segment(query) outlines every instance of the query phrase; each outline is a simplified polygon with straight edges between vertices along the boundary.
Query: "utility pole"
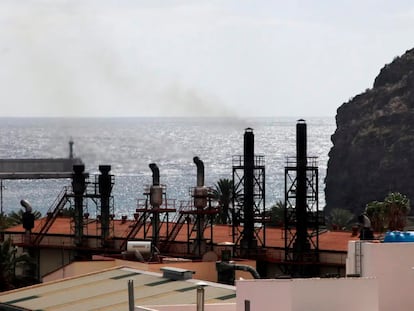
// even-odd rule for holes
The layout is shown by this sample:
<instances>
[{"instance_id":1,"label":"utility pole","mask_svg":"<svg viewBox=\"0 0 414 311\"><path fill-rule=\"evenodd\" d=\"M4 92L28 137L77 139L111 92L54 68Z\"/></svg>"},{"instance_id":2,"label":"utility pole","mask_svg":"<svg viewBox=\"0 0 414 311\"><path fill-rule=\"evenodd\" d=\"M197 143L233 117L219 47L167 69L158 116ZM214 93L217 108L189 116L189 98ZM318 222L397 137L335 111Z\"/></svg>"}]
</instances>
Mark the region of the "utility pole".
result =
<instances>
[{"instance_id":1,"label":"utility pole","mask_svg":"<svg viewBox=\"0 0 414 311\"><path fill-rule=\"evenodd\" d=\"M0 179L0 215L3 215L3 179Z\"/></svg>"}]
</instances>

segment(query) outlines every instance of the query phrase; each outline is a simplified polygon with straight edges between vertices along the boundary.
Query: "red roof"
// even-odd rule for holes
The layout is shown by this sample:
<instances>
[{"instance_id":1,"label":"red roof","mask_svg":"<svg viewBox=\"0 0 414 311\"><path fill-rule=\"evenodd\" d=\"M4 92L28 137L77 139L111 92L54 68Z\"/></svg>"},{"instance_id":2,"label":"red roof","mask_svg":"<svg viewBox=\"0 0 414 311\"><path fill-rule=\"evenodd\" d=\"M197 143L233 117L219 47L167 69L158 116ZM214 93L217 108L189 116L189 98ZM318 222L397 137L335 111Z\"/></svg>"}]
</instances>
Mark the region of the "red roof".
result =
<instances>
[{"instance_id":1,"label":"red roof","mask_svg":"<svg viewBox=\"0 0 414 311\"><path fill-rule=\"evenodd\" d=\"M319 249L331 251L347 251L348 240L358 240L358 236L352 236L351 232L345 231L325 231L319 234ZM266 246L273 247L283 248L285 244L284 236L285 232L283 228L266 228ZM70 218L62 217L56 219L47 234L71 235L74 231L73 225ZM215 243L228 242L232 242L232 226L228 225L214 225L213 230L213 240ZM124 221L118 220L113 220L114 236L116 238L126 237L132 226L135 221L129 220ZM86 225L84 231L84 235L100 235L99 223L93 219L84 220ZM175 240L183 242L187 242L187 224L184 224L180 230ZM47 219L43 218L35 221L35 226L32 232L37 234ZM5 232L18 232L24 233L24 229L21 225L5 229ZM165 222L161 228L160 237L166 236L167 227ZM143 239L143 228L138 233L135 238L139 239ZM204 233L204 237L208 239L210 236L210 231L208 227ZM168 229L170 233L174 224L170 223ZM151 237L151 228L147 234ZM190 231L192 226L191 224Z\"/></svg>"}]
</instances>

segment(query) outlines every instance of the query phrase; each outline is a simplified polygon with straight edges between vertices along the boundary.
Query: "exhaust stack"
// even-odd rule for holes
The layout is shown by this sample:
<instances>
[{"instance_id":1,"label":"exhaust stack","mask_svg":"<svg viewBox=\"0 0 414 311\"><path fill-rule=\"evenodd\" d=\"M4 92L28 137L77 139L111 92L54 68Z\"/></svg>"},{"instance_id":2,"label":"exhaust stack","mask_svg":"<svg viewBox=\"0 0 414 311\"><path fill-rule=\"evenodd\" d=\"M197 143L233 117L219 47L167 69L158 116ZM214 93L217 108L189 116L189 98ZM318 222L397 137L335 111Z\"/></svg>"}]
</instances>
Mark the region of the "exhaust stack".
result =
<instances>
[{"instance_id":1,"label":"exhaust stack","mask_svg":"<svg viewBox=\"0 0 414 311\"><path fill-rule=\"evenodd\" d=\"M197 167L197 187L203 187L204 185L204 165L202 161L197 156L193 158L193 160Z\"/></svg>"},{"instance_id":2,"label":"exhaust stack","mask_svg":"<svg viewBox=\"0 0 414 311\"><path fill-rule=\"evenodd\" d=\"M196 223L197 232L196 241L196 249L198 250L198 254L200 257L204 249L204 235L203 237L204 229L204 216L202 213L207 206L208 190L204 185L204 165L202 161L198 157L194 157L193 160L197 167L197 185L193 191L194 202L194 206L197 210Z\"/></svg>"},{"instance_id":3,"label":"exhaust stack","mask_svg":"<svg viewBox=\"0 0 414 311\"><path fill-rule=\"evenodd\" d=\"M194 199L194 205L196 208L201 210L205 208L207 205L208 190L204 185L204 165L202 161L197 157L194 157L193 160L197 167L197 185L194 189L193 195Z\"/></svg>"},{"instance_id":4,"label":"exhaust stack","mask_svg":"<svg viewBox=\"0 0 414 311\"><path fill-rule=\"evenodd\" d=\"M73 165L72 185L72 189L74 194L74 200L75 204L74 209L75 233L75 242L77 246L81 246L83 242L83 196L86 189L86 184L84 171L86 166L82 165Z\"/></svg>"},{"instance_id":5,"label":"exhaust stack","mask_svg":"<svg viewBox=\"0 0 414 311\"><path fill-rule=\"evenodd\" d=\"M243 205L244 213L244 228L243 237L241 241L241 247L245 252L254 251L257 247L257 240L255 239L254 228L254 172L255 166L254 143L254 134L252 128L246 128L244 136L244 159L243 157L244 165L244 207Z\"/></svg>"},{"instance_id":6,"label":"exhaust stack","mask_svg":"<svg viewBox=\"0 0 414 311\"><path fill-rule=\"evenodd\" d=\"M149 166L153 174L153 186L159 186L160 184L160 178L159 169L157 165L158 164L152 163L148 165Z\"/></svg>"},{"instance_id":7,"label":"exhaust stack","mask_svg":"<svg viewBox=\"0 0 414 311\"><path fill-rule=\"evenodd\" d=\"M101 173L98 177L99 193L101 201L101 234L102 246L108 246L110 235L110 200L113 183L112 185L112 175L109 174L111 167L110 165L99 165L99 170Z\"/></svg>"},{"instance_id":8,"label":"exhaust stack","mask_svg":"<svg viewBox=\"0 0 414 311\"><path fill-rule=\"evenodd\" d=\"M149 166L153 174L153 183L150 189L150 203L152 207L153 212L152 223L152 240L153 246L158 247L159 237L159 226L160 222L159 217L159 209L163 202L162 195L163 197L163 189L160 183L160 179L159 168L155 163L151 163Z\"/></svg>"}]
</instances>

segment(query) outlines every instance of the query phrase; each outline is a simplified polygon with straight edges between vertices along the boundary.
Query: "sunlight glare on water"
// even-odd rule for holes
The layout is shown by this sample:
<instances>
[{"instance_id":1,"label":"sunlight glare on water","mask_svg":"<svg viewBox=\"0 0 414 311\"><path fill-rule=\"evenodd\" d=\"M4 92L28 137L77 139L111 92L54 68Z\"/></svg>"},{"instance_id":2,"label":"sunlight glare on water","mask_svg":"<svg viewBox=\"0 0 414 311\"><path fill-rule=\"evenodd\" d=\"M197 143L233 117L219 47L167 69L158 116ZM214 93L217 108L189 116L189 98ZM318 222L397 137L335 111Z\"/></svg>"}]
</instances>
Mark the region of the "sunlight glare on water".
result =
<instances>
[{"instance_id":1,"label":"sunlight glare on water","mask_svg":"<svg viewBox=\"0 0 414 311\"><path fill-rule=\"evenodd\" d=\"M141 118L93 119L35 118L31 119L3 118L1 124L0 150L1 158L52 158L67 157L69 153L68 143L71 138L75 141L74 149L75 155L81 157L89 174L98 174L98 165L107 164L112 166L111 173L115 175L114 198L116 214L132 214L136 206L136 198L142 198L145 185L152 183L152 173L148 166L152 162L156 162L160 170L161 183L167 185L167 197L179 200L189 200L189 188L196 185L196 168L192 159L197 155L205 163L205 186L212 186L221 178L232 178L232 155L242 155L244 129L251 126L255 131L255 154L265 156L266 174L266 206L270 206L284 197L284 168L287 156L295 156L296 150L295 130L297 118L265 118L243 119L211 118ZM70 185L70 180L4 180L3 207L6 212L20 208L19 201L24 198L30 201L35 209L45 213L64 185ZM320 208L324 203L323 185L331 142L330 137L335 129L334 118L309 118L307 122L308 144L308 156L317 156L319 169L319 186Z\"/></svg>"}]
</instances>

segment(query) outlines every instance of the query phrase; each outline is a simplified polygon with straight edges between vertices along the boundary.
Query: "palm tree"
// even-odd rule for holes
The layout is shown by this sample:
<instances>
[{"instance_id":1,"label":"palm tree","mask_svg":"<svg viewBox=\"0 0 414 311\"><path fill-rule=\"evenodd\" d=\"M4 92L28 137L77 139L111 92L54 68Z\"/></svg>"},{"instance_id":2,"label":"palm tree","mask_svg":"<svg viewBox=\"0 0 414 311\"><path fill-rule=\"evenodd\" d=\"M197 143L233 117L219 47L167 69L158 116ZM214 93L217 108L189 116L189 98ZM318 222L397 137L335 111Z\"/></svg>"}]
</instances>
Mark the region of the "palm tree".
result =
<instances>
[{"instance_id":1,"label":"palm tree","mask_svg":"<svg viewBox=\"0 0 414 311\"><path fill-rule=\"evenodd\" d=\"M270 216L270 226L280 226L284 224L284 217L285 203L282 201L280 200L275 203L277 204L272 205L270 209L267 214Z\"/></svg>"},{"instance_id":2,"label":"palm tree","mask_svg":"<svg viewBox=\"0 0 414 311\"><path fill-rule=\"evenodd\" d=\"M11 226L15 226L23 223L23 215L24 211L21 209L17 212L13 211L8 214L8 216ZM39 219L41 217L41 213L38 211L33 211L34 217L35 219Z\"/></svg>"},{"instance_id":3,"label":"palm tree","mask_svg":"<svg viewBox=\"0 0 414 311\"><path fill-rule=\"evenodd\" d=\"M233 184L232 180L223 178L219 180L216 184L213 193L214 197L218 200L219 205L219 209L218 222L222 224L228 224L231 218L230 215L230 207L232 202L233 194Z\"/></svg>"},{"instance_id":4,"label":"palm tree","mask_svg":"<svg viewBox=\"0 0 414 311\"><path fill-rule=\"evenodd\" d=\"M386 213L385 209L384 202L374 201L367 204L366 207L365 211L367 215L371 222L371 226L375 233L376 232L383 232L385 228L385 223Z\"/></svg>"},{"instance_id":5,"label":"palm tree","mask_svg":"<svg viewBox=\"0 0 414 311\"><path fill-rule=\"evenodd\" d=\"M32 263L32 259L25 253L20 255L17 254L17 248L13 246L12 242L10 237L0 244L0 291L9 290L15 288L18 282L18 278L16 278L16 267L20 265Z\"/></svg>"},{"instance_id":6,"label":"palm tree","mask_svg":"<svg viewBox=\"0 0 414 311\"><path fill-rule=\"evenodd\" d=\"M383 202L374 201L367 204L366 209L367 216L370 218L372 227L374 231L378 232L382 232L386 229L391 231L398 230L404 230L405 224L406 226L407 216L410 210L410 203L408 198L400 193L396 192L392 192L394 193L389 193Z\"/></svg>"},{"instance_id":7,"label":"palm tree","mask_svg":"<svg viewBox=\"0 0 414 311\"><path fill-rule=\"evenodd\" d=\"M410 203L408 198L400 193L395 192L393 193L389 193L387 197L385 198L384 203L387 216L388 226L388 230L392 231L396 230L400 230L400 231L404 230L406 224L407 216L410 210Z\"/></svg>"},{"instance_id":8,"label":"palm tree","mask_svg":"<svg viewBox=\"0 0 414 311\"><path fill-rule=\"evenodd\" d=\"M354 215L349 210L337 208L335 208L330 211L329 219L328 219L332 227L338 227L338 229L343 230L343 229L348 227L351 221L354 219Z\"/></svg>"},{"instance_id":9,"label":"palm tree","mask_svg":"<svg viewBox=\"0 0 414 311\"><path fill-rule=\"evenodd\" d=\"M7 215L3 213L0 213L0 231L2 231L2 230L7 228L11 226L11 221Z\"/></svg>"}]
</instances>

